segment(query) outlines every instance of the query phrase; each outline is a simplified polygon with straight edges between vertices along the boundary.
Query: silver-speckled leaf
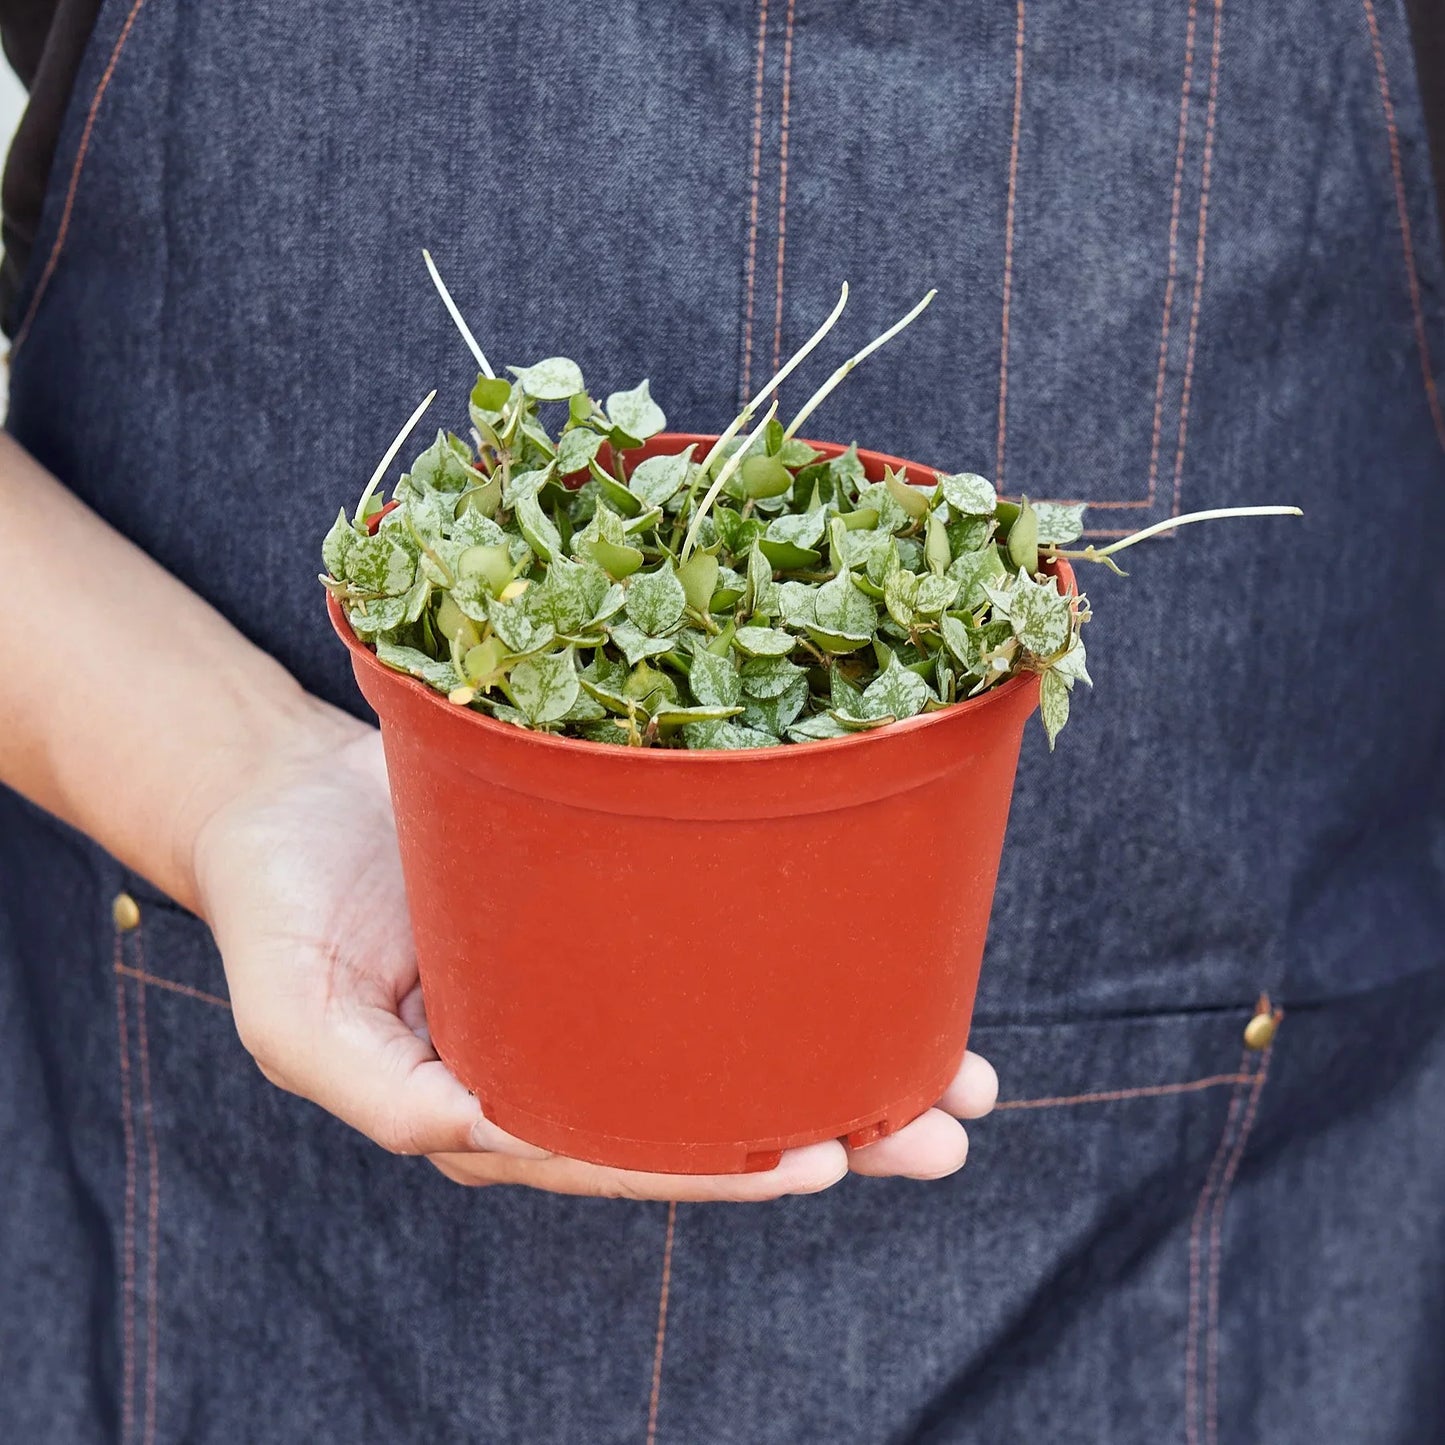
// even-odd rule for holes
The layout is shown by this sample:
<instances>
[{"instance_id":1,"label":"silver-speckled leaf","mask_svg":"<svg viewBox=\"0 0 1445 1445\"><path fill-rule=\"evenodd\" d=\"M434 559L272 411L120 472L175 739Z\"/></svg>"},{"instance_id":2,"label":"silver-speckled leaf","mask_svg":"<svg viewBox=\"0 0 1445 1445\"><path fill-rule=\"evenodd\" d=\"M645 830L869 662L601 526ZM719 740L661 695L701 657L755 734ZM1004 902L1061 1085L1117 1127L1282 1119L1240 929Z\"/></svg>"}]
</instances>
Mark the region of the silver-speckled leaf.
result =
<instances>
[{"instance_id":1,"label":"silver-speckled leaf","mask_svg":"<svg viewBox=\"0 0 1445 1445\"><path fill-rule=\"evenodd\" d=\"M540 401L565 400L584 390L584 380L580 369L574 361L565 357L551 357L527 367L508 367L524 391L530 396Z\"/></svg>"}]
</instances>

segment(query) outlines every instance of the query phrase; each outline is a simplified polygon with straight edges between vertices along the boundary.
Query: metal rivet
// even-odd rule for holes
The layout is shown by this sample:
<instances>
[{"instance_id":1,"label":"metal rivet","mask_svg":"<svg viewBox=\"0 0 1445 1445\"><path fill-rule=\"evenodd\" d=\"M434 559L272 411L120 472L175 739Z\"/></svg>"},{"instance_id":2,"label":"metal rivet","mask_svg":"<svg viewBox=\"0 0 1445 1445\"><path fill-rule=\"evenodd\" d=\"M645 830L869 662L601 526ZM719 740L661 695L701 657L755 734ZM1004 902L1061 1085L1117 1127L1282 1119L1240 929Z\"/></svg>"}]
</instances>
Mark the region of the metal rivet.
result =
<instances>
[{"instance_id":1,"label":"metal rivet","mask_svg":"<svg viewBox=\"0 0 1445 1445\"><path fill-rule=\"evenodd\" d=\"M122 932L128 932L138 927L141 921L140 909L134 898L128 892L120 892L115 897L112 904L112 916L115 927Z\"/></svg>"},{"instance_id":2,"label":"metal rivet","mask_svg":"<svg viewBox=\"0 0 1445 1445\"><path fill-rule=\"evenodd\" d=\"M1282 1012L1272 1008L1268 995L1261 995L1257 1005L1255 1014L1246 1025L1243 1036L1245 1046L1251 1050L1260 1051L1269 1047L1275 1038Z\"/></svg>"}]
</instances>

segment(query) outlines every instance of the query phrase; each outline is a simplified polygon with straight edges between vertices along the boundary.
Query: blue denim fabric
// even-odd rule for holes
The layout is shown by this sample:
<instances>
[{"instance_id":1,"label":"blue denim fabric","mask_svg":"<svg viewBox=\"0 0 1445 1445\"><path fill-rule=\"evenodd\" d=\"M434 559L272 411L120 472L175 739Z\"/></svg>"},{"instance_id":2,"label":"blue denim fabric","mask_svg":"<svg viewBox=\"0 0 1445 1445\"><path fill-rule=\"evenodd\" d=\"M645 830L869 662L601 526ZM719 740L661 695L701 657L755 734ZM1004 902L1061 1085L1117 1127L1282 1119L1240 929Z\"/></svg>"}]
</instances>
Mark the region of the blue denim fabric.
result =
<instances>
[{"instance_id":1,"label":"blue denim fabric","mask_svg":"<svg viewBox=\"0 0 1445 1445\"><path fill-rule=\"evenodd\" d=\"M1445 918L1443 585L1429 539L1445 526L1445 436L1430 355L1445 355L1442 255L1405 17L1398 0L994 5L777 0L469 7L106 0L65 128L34 265L19 298L9 428L69 486L328 699L363 711L314 584L318 539L417 397L436 384L455 423L470 365L418 262L430 245L494 361L569 351L601 385L649 377L679 428L714 429L853 282L843 337L863 341L936 282L934 309L820 410L812 427L1045 497L1090 500L1101 536L1207 506L1281 500L1305 506L1303 523L1224 524L1134 551L1130 580L1091 575L1094 696L1082 696L1056 756L1026 741L973 1040L999 1066L1008 1108L976 1128L970 1168L936 1185L852 1180L823 1196L751 1208L645 1206L460 1189L265 1084L233 1036L222 967L204 927L13 797L0 802L0 1418L21 1442L675 1441L680 1442L1435 1442L1445 1437L1437 1346L1445 1325ZM1263 988L1288 1012L1268 1055L1241 1050L1242 1028ZM116 936L108 900L124 886L141 899L142 927Z\"/></svg>"}]
</instances>

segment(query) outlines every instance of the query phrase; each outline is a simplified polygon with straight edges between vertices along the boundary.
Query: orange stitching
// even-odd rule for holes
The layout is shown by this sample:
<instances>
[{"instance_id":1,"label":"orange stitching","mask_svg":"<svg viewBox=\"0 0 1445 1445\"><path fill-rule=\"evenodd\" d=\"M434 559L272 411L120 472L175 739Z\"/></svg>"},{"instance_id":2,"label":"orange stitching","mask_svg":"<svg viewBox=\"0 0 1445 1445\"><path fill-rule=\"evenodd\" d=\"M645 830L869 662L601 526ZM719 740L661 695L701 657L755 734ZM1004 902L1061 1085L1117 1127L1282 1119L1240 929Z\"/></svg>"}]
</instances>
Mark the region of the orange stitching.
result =
<instances>
[{"instance_id":1,"label":"orange stitching","mask_svg":"<svg viewBox=\"0 0 1445 1445\"><path fill-rule=\"evenodd\" d=\"M1179 511L1196 348L1205 264L1208 211L1217 110L1218 86L1224 0L1214 0L1214 18L1197 236L1189 331L1183 386L1181 397L1173 495L1173 514L1177 516Z\"/></svg>"},{"instance_id":2,"label":"orange stitching","mask_svg":"<svg viewBox=\"0 0 1445 1445\"><path fill-rule=\"evenodd\" d=\"M1417 346L1428 403L1438 440L1445 447L1445 423L1435 382L1426 333L1403 175L1398 133L1386 66L1373 0L1362 0L1370 35L1383 111L1385 116L1398 219L1400 227L1409 294L1412 305Z\"/></svg>"},{"instance_id":3,"label":"orange stitching","mask_svg":"<svg viewBox=\"0 0 1445 1445\"><path fill-rule=\"evenodd\" d=\"M1236 1091L1231 1099L1223 1131L1211 1162L1192 1218L1189 1240L1189 1301L1186 1340L1185 1416L1187 1445L1198 1445L1196 1416L1198 1334L1198 1315L1202 1266L1200 1248L1204 1218L1228 1151L1239 1110L1241 1095ZM1244 1071L1248 1058L1248 1049L1242 1053L1238 1083L1249 1082L1252 1076Z\"/></svg>"},{"instance_id":4,"label":"orange stitching","mask_svg":"<svg viewBox=\"0 0 1445 1445\"><path fill-rule=\"evenodd\" d=\"M84 124L72 170L56 237L23 321L10 349L11 361L17 355L28 334L43 296L55 270L67 235L81 172L86 156L99 107L144 0L134 0L94 95Z\"/></svg>"},{"instance_id":5,"label":"orange stitching","mask_svg":"<svg viewBox=\"0 0 1445 1445\"><path fill-rule=\"evenodd\" d=\"M146 1312L146 1370L143 1445L153 1445L156 1436L158 1359L158 1226L159 1201L158 1150L154 1124L150 1076L145 981L139 981L138 986L137 1024L140 1042L141 1114L147 1146L148 1186ZM144 974L144 949L142 931L136 934L137 957Z\"/></svg>"},{"instance_id":6,"label":"orange stitching","mask_svg":"<svg viewBox=\"0 0 1445 1445\"><path fill-rule=\"evenodd\" d=\"M677 1201L669 1202L663 1254L663 1263L648 1421L645 1445L655 1445L662 1378L663 1359L668 1309L671 1269L677 1212Z\"/></svg>"},{"instance_id":7,"label":"orange stitching","mask_svg":"<svg viewBox=\"0 0 1445 1445\"><path fill-rule=\"evenodd\" d=\"M228 1000L181 983L166 979L141 970L117 962L114 972L134 979L141 983L159 987L228 1010L232 1007Z\"/></svg>"},{"instance_id":8,"label":"orange stitching","mask_svg":"<svg viewBox=\"0 0 1445 1445\"><path fill-rule=\"evenodd\" d=\"M782 85L779 157L779 197L775 297L775 324L773 366L775 373L781 364L784 258L785 252L791 74L795 0L788 0L785 31Z\"/></svg>"},{"instance_id":9,"label":"orange stitching","mask_svg":"<svg viewBox=\"0 0 1445 1445\"><path fill-rule=\"evenodd\" d=\"M1017 0L1014 93L1006 217L998 419L995 470L995 485L1003 488L1006 429L1010 319L1018 163L1020 146L1025 27L1025 0Z\"/></svg>"},{"instance_id":10,"label":"orange stitching","mask_svg":"<svg viewBox=\"0 0 1445 1445\"><path fill-rule=\"evenodd\" d=\"M753 333L754 293L761 154L764 77L768 0L760 0L755 83L749 234L746 269L743 380L741 404L747 402L750 392Z\"/></svg>"},{"instance_id":11,"label":"orange stitching","mask_svg":"<svg viewBox=\"0 0 1445 1445\"><path fill-rule=\"evenodd\" d=\"M134 1349L134 1272L136 1160L131 1095L128 1024L123 979L116 977L117 1021L119 1044L122 1125L125 1157L125 1175L123 1229L122 1371L123 1383L121 1440L129 1439L134 1423L133 1399L135 1384ZM115 941L116 973L120 972L119 960L122 955L121 934L117 931Z\"/></svg>"},{"instance_id":12,"label":"orange stitching","mask_svg":"<svg viewBox=\"0 0 1445 1445\"><path fill-rule=\"evenodd\" d=\"M1066 1096L1004 1101L995 1104L995 1111L1034 1109L1072 1105L1111 1102L1137 1098L1182 1094L1224 1085L1248 1082L1252 1076L1242 1073L1210 1076L1186 1082Z\"/></svg>"},{"instance_id":13,"label":"orange stitching","mask_svg":"<svg viewBox=\"0 0 1445 1445\"><path fill-rule=\"evenodd\" d=\"M1273 1045L1264 1050L1254 1083L1247 1110L1231 1156L1213 1205L1210 1234L1210 1260L1206 1357L1206 1445L1218 1445L1219 1290L1221 1266L1220 1247L1224 1209L1253 1127L1260 1097L1267 1078Z\"/></svg>"},{"instance_id":14,"label":"orange stitching","mask_svg":"<svg viewBox=\"0 0 1445 1445\"><path fill-rule=\"evenodd\" d=\"M1173 301L1178 272L1178 234L1197 28L1197 0L1190 0L1186 38L1185 68L1182 84L1178 135L1171 207L1168 249L1168 268L1163 308L1152 432L1147 505L1152 506L1155 497L1162 430L1163 405Z\"/></svg>"}]
</instances>

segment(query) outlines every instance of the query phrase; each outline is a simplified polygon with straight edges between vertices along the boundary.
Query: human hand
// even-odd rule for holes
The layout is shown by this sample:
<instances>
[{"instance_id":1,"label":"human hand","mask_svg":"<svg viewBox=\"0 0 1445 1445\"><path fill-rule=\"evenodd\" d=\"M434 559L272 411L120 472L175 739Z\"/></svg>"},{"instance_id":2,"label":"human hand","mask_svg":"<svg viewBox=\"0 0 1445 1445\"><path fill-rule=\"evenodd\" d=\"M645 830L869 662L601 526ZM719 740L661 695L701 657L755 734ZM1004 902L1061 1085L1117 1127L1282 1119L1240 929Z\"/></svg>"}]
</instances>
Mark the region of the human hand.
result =
<instances>
[{"instance_id":1,"label":"human hand","mask_svg":"<svg viewBox=\"0 0 1445 1445\"><path fill-rule=\"evenodd\" d=\"M998 1082L989 1064L971 1053L936 1107L891 1136L856 1150L834 1140L786 1152L773 1171L713 1177L626 1172L551 1155L504 1132L483 1117L475 1098L450 1074L429 1042L379 733L327 710L291 754L274 759L215 809L196 834L193 869L202 913L212 927L225 965L237 1029L245 1046L269 1081L322 1106L391 1152L426 1155L445 1176L464 1185L520 1184L558 1193L659 1200L762 1200L825 1189L849 1172L936 1179L964 1163L968 1138L958 1118L978 1118L993 1108Z\"/></svg>"}]
</instances>

